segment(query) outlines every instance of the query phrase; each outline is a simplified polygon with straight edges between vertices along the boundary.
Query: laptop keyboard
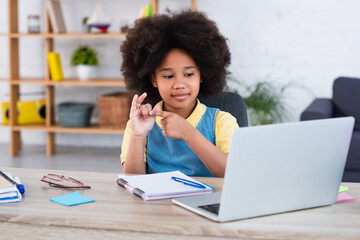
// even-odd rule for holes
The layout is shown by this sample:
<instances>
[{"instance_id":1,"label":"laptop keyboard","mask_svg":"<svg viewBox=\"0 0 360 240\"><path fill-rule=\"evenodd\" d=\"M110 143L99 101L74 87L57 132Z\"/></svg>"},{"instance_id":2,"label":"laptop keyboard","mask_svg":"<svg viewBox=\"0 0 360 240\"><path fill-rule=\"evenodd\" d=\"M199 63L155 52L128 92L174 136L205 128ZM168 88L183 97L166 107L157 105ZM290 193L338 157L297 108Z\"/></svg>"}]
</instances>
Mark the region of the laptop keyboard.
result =
<instances>
[{"instance_id":1,"label":"laptop keyboard","mask_svg":"<svg viewBox=\"0 0 360 240\"><path fill-rule=\"evenodd\" d=\"M217 215L219 214L219 210L220 204L218 203L214 204L212 204L208 205L198 206L200 208L215 214Z\"/></svg>"}]
</instances>

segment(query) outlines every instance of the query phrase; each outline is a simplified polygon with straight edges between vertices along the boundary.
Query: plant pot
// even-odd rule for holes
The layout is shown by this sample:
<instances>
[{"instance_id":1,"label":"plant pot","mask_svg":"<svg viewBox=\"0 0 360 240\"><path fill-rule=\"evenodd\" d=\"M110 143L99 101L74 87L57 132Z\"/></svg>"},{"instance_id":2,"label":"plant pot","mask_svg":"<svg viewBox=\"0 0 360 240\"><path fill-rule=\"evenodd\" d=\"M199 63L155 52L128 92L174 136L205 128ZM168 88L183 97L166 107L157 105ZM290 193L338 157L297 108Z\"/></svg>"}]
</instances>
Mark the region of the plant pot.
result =
<instances>
[{"instance_id":1,"label":"plant pot","mask_svg":"<svg viewBox=\"0 0 360 240\"><path fill-rule=\"evenodd\" d=\"M80 80L88 80L93 77L94 70L95 68L94 66L86 65L77 65L76 68L77 73Z\"/></svg>"}]
</instances>

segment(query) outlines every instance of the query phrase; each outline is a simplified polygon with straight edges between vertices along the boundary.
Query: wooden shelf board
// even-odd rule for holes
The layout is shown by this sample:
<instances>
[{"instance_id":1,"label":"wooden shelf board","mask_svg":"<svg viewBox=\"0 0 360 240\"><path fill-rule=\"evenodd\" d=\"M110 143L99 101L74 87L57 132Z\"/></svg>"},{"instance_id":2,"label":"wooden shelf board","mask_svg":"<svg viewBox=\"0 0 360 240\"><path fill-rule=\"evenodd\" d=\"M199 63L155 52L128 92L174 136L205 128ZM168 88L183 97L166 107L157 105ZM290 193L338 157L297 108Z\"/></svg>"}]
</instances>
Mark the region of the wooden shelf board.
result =
<instances>
[{"instance_id":1,"label":"wooden shelf board","mask_svg":"<svg viewBox=\"0 0 360 240\"><path fill-rule=\"evenodd\" d=\"M14 85L27 84L46 84L46 83L45 79L37 78L26 78L22 79L15 79L10 81L10 83Z\"/></svg>"},{"instance_id":2,"label":"wooden shelf board","mask_svg":"<svg viewBox=\"0 0 360 240\"><path fill-rule=\"evenodd\" d=\"M30 33L9 33L11 34L6 34L4 35L8 35L12 38L29 37L34 37L53 38L63 37L68 38L107 38L122 37L126 37L126 34L122 33L105 33L101 34L91 33Z\"/></svg>"},{"instance_id":3,"label":"wooden shelf board","mask_svg":"<svg viewBox=\"0 0 360 240\"><path fill-rule=\"evenodd\" d=\"M66 85L73 86L125 86L124 80L120 78L103 78L93 79L85 81L82 81L78 79L68 79L61 81L47 81L44 79L33 79L29 78L27 79L15 79L11 81L11 84L15 85L26 84L41 84L53 86L62 85L62 86Z\"/></svg>"},{"instance_id":4,"label":"wooden shelf board","mask_svg":"<svg viewBox=\"0 0 360 240\"><path fill-rule=\"evenodd\" d=\"M46 83L49 85L63 85L82 86L125 86L124 80L119 78L118 79L112 78L101 78L99 79L93 79L85 81L82 81L78 79L67 79L63 81L50 81Z\"/></svg>"},{"instance_id":5,"label":"wooden shelf board","mask_svg":"<svg viewBox=\"0 0 360 240\"><path fill-rule=\"evenodd\" d=\"M46 131L46 126L43 124L32 124L30 125L20 125L12 126L11 129L16 131L25 130L33 130L42 131Z\"/></svg>"},{"instance_id":6,"label":"wooden shelf board","mask_svg":"<svg viewBox=\"0 0 360 240\"><path fill-rule=\"evenodd\" d=\"M0 82L9 82L9 79L0 78Z\"/></svg>"},{"instance_id":7,"label":"wooden shelf board","mask_svg":"<svg viewBox=\"0 0 360 240\"><path fill-rule=\"evenodd\" d=\"M70 128L62 127L56 124L48 128L47 127L48 131L53 132L64 132L75 133L73 132L82 133L93 133L120 134L124 133L124 129L112 129L102 128L97 124L92 124L91 126L83 128Z\"/></svg>"},{"instance_id":8,"label":"wooden shelf board","mask_svg":"<svg viewBox=\"0 0 360 240\"><path fill-rule=\"evenodd\" d=\"M89 133L110 134L122 134L124 133L124 129L112 129L102 128L97 124L92 124L91 126L82 128L72 128L62 127L57 124L53 125L49 127L46 126L41 124L37 124L33 125L21 125L13 126L12 129L16 131L25 130L33 130L50 132L54 132L75 133Z\"/></svg>"}]
</instances>

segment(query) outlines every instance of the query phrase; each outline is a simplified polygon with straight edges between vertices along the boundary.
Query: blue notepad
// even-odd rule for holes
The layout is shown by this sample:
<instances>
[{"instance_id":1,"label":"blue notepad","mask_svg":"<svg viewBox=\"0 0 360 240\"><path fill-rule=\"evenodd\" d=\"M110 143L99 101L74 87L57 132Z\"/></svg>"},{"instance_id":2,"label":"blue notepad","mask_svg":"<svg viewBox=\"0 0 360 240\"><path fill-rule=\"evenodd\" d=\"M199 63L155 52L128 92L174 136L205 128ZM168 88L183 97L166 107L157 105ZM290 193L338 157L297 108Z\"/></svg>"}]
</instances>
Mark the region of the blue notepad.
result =
<instances>
[{"instance_id":1,"label":"blue notepad","mask_svg":"<svg viewBox=\"0 0 360 240\"><path fill-rule=\"evenodd\" d=\"M82 195L77 191L75 191L75 192L60 196L52 198L49 200L66 206L71 206L95 201L95 199L88 198Z\"/></svg>"}]
</instances>

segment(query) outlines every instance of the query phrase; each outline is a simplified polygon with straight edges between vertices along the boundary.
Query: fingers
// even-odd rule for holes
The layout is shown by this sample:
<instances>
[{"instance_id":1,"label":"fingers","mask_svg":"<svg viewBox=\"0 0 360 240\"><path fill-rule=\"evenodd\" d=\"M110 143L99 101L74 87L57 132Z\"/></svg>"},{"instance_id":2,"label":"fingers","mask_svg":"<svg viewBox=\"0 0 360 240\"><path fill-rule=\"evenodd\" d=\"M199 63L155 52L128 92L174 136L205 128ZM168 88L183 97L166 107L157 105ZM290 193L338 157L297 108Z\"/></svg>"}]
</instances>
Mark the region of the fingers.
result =
<instances>
[{"instance_id":1,"label":"fingers","mask_svg":"<svg viewBox=\"0 0 360 240\"><path fill-rule=\"evenodd\" d=\"M137 103L137 107L138 109L141 105L141 104L145 98L146 98L147 94L145 91L139 98L138 96Z\"/></svg>"},{"instance_id":2,"label":"fingers","mask_svg":"<svg viewBox=\"0 0 360 240\"><path fill-rule=\"evenodd\" d=\"M150 115L151 109L152 111L152 106L149 104L143 104L145 105L141 105L139 109L140 110L140 114L143 116L144 120L148 118Z\"/></svg>"},{"instance_id":3,"label":"fingers","mask_svg":"<svg viewBox=\"0 0 360 240\"><path fill-rule=\"evenodd\" d=\"M133 112L133 114L137 114L140 113L140 108L141 104L146 97L147 95L147 93L143 93L140 97L136 94L134 96L132 100L130 111L130 116Z\"/></svg>"},{"instance_id":4,"label":"fingers","mask_svg":"<svg viewBox=\"0 0 360 240\"><path fill-rule=\"evenodd\" d=\"M154 116L167 117L168 117L172 115L172 113L164 111L160 111L159 109L155 110L155 108L152 112L153 117Z\"/></svg>"},{"instance_id":5,"label":"fingers","mask_svg":"<svg viewBox=\"0 0 360 240\"><path fill-rule=\"evenodd\" d=\"M135 94L132 100L131 107L131 112L134 112L137 108L138 95L136 94Z\"/></svg>"}]
</instances>

